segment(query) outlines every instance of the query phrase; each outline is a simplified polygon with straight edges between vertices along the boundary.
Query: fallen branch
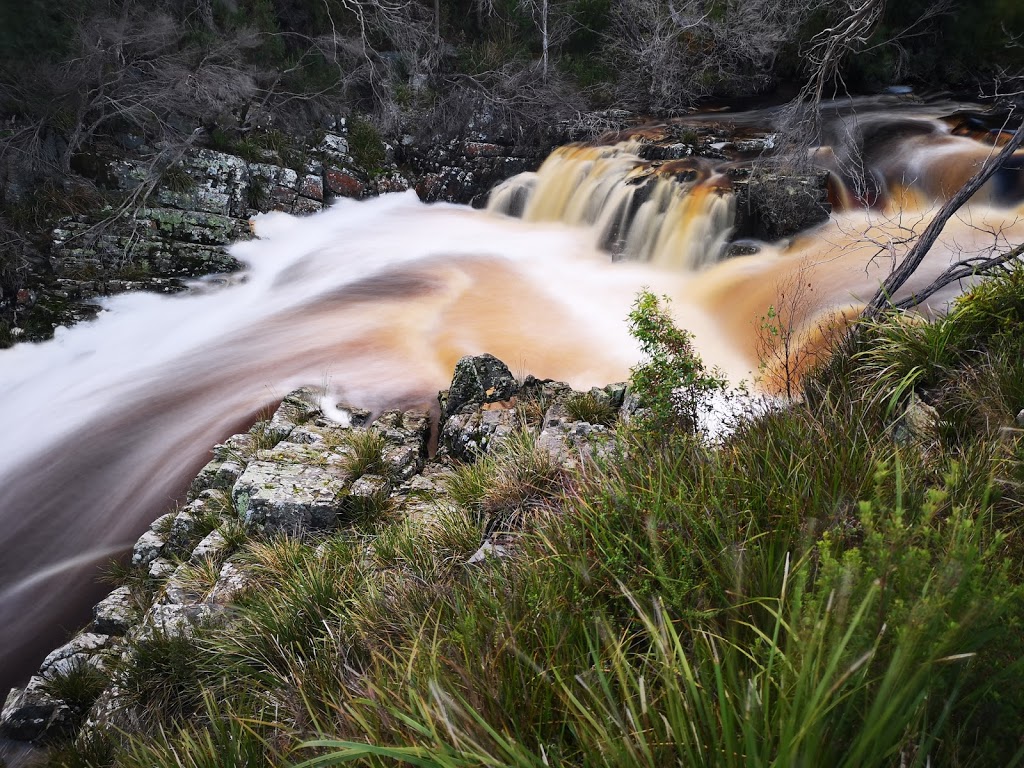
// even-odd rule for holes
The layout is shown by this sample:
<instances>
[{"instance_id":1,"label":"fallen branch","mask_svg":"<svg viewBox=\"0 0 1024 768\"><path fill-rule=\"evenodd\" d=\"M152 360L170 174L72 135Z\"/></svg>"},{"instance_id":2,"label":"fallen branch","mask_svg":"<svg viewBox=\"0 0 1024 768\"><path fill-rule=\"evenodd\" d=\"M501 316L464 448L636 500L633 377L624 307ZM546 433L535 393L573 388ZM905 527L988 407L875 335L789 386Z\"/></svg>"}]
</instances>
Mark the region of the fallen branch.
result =
<instances>
[{"instance_id":1,"label":"fallen branch","mask_svg":"<svg viewBox=\"0 0 1024 768\"><path fill-rule=\"evenodd\" d=\"M1024 142L1024 124L1023 122L997 156L989 159L975 175L943 205L917 241L883 283L863 311L862 318L875 319L889 309L898 306L891 301L893 296L915 272L951 217L978 191ZM970 259L952 266L951 271L960 266L965 266L974 260ZM951 277L944 285L958 278ZM941 285L932 290L928 295L939 289Z\"/></svg>"}]
</instances>

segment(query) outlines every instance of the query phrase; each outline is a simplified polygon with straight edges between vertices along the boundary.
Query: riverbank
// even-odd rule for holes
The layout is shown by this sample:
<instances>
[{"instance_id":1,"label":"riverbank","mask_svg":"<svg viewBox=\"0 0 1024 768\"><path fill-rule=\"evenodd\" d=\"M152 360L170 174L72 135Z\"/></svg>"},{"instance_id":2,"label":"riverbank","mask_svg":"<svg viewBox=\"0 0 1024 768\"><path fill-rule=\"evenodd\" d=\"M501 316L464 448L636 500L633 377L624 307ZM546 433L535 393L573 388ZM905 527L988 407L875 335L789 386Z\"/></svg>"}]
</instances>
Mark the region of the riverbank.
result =
<instances>
[{"instance_id":1,"label":"riverbank","mask_svg":"<svg viewBox=\"0 0 1024 768\"><path fill-rule=\"evenodd\" d=\"M193 485L188 506L159 520L139 542L119 587L97 609L92 630L49 659L33 689L49 698L53 765L137 765L292 764L321 753L323 765L354 758L452 764L571 761L601 754L614 765L662 765L677 758L723 764L769 755L819 764L885 764L897 753L913 765L932 761L1007 764L1023 705L1016 696L1024 611L1018 516L1024 497L1020 324L1021 271L975 288L946 319L927 325L894 318L865 330L860 347L807 380L804 401L740 423L724 442L708 442L686 422L659 422L621 385L582 394L558 383L516 379L492 357L463 360L440 404L439 451L429 460L425 414L392 412L376 418L347 406L348 427L323 418L321 393L305 390L289 395L272 417L218 448ZM709 394L716 385L691 376L694 397ZM8 729L19 698L10 698L4 714Z\"/></svg>"}]
</instances>

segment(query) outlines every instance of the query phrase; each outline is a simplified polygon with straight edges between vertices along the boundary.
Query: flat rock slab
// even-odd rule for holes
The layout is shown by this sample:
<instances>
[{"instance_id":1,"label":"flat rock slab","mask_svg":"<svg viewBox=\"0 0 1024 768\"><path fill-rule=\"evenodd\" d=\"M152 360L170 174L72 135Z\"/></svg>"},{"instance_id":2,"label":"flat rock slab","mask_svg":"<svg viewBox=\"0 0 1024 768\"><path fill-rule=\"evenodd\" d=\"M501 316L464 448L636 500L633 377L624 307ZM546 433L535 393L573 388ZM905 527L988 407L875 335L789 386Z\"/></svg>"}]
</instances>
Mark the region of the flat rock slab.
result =
<instances>
[{"instance_id":1,"label":"flat rock slab","mask_svg":"<svg viewBox=\"0 0 1024 768\"><path fill-rule=\"evenodd\" d=\"M233 500L247 527L269 533L286 533L300 535L305 531L331 529L337 525L338 515L342 511L346 477L333 467L318 467L299 464L257 461L250 464L234 486L232 494Z\"/></svg>"}]
</instances>

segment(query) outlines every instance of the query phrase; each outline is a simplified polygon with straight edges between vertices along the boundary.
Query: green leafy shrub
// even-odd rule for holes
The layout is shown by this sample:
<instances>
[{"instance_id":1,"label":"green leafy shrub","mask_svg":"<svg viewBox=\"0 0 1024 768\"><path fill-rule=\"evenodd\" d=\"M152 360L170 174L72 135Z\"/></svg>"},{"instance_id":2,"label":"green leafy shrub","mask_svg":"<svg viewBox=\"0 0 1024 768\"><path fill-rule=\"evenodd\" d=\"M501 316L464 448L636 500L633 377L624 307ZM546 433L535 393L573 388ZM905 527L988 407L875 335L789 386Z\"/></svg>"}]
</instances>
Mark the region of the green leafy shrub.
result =
<instances>
[{"instance_id":1,"label":"green leafy shrub","mask_svg":"<svg viewBox=\"0 0 1024 768\"><path fill-rule=\"evenodd\" d=\"M691 334L675 325L668 308L670 301L666 296L660 299L648 291L643 291L638 297L629 316L631 333L636 338L646 361L632 369L630 382L634 392L647 412L641 419L651 429L677 429L694 435L699 429L699 414L707 407L708 397L725 389L725 380L714 371L709 372L693 348Z\"/></svg>"}]
</instances>

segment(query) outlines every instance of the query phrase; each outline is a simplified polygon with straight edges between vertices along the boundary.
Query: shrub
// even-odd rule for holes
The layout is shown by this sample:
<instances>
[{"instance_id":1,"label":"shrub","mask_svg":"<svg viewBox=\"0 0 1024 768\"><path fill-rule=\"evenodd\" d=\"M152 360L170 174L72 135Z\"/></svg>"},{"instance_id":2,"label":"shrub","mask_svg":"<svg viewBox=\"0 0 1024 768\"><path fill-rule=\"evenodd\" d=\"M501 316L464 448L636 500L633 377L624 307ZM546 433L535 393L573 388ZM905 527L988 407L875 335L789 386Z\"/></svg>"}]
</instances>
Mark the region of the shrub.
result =
<instances>
[{"instance_id":1,"label":"shrub","mask_svg":"<svg viewBox=\"0 0 1024 768\"><path fill-rule=\"evenodd\" d=\"M666 296L660 300L652 293L644 291L638 297L629 316L631 333L636 338L646 361L632 369L630 382L634 392L647 412L640 419L651 430L672 429L695 434L699 431L699 414L707 408L710 395L725 390L725 380L716 372L707 370L693 348L691 334L675 325L668 307L670 301Z\"/></svg>"},{"instance_id":2,"label":"shrub","mask_svg":"<svg viewBox=\"0 0 1024 768\"><path fill-rule=\"evenodd\" d=\"M566 400L565 407L568 414L574 420L587 422L594 425L610 426L616 421L618 414L617 410L611 406L606 398L602 398L592 392L587 393L575 393Z\"/></svg>"},{"instance_id":3,"label":"shrub","mask_svg":"<svg viewBox=\"0 0 1024 768\"><path fill-rule=\"evenodd\" d=\"M384 143L378 131L368 119L356 117L352 117L349 122L349 149L355 164L371 175L382 171L386 158Z\"/></svg>"}]
</instances>

